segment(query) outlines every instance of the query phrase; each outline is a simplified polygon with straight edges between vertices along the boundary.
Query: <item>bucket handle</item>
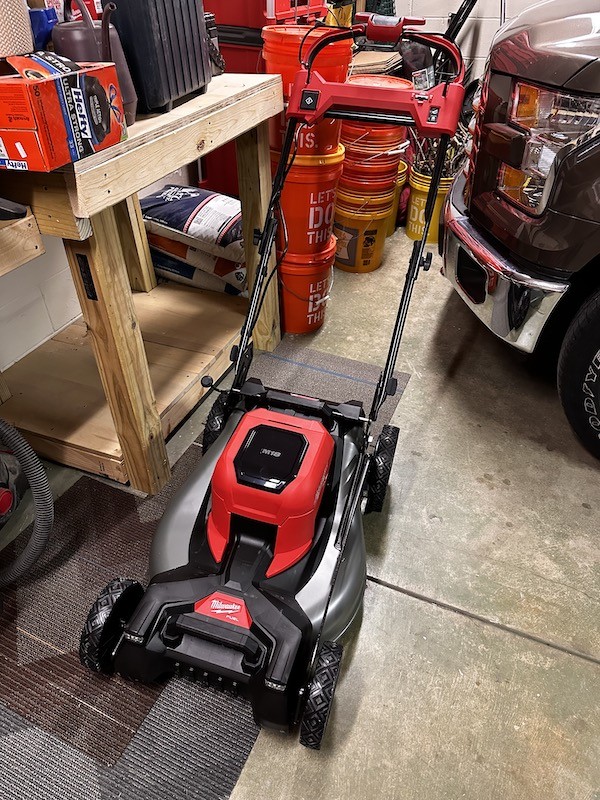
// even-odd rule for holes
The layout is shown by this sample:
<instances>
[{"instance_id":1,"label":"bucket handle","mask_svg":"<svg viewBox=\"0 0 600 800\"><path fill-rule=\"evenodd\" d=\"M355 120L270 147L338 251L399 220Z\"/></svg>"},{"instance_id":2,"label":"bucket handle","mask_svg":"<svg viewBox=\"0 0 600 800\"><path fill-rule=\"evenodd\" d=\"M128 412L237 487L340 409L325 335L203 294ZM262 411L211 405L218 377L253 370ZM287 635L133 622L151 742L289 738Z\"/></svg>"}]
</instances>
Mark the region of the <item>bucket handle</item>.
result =
<instances>
[{"instance_id":1,"label":"bucket handle","mask_svg":"<svg viewBox=\"0 0 600 800\"><path fill-rule=\"evenodd\" d=\"M330 298L334 282L334 268L332 264L330 271L330 276L328 290L327 294L315 303L315 307L325 304ZM279 275L279 281L281 286L293 296L303 302L310 302L311 298L309 297L302 297L292 290L285 283L280 273Z\"/></svg>"}]
</instances>

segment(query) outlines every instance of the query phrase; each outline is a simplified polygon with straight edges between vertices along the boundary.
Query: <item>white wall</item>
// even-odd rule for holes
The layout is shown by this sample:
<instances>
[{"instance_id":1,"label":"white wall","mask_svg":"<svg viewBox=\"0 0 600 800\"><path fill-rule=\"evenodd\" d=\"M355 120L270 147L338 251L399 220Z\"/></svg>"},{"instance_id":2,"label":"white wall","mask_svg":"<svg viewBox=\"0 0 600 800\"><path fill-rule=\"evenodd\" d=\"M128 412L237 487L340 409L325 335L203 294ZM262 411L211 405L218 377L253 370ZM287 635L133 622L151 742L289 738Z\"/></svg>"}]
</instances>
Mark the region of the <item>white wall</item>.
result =
<instances>
[{"instance_id":1,"label":"white wall","mask_svg":"<svg viewBox=\"0 0 600 800\"><path fill-rule=\"evenodd\" d=\"M465 26L459 40L465 59L473 64L473 77L478 77L482 73L492 40L500 24L500 0L478 0L470 19ZM443 32L446 28L449 14L457 11L460 5L460 0L410 0L406 3L396 0L396 13L427 18L427 30ZM508 20L535 3L529 0L506 0L506 16Z\"/></svg>"},{"instance_id":2,"label":"white wall","mask_svg":"<svg viewBox=\"0 0 600 800\"><path fill-rule=\"evenodd\" d=\"M53 237L44 237L46 254L0 277L0 373L79 317L81 312L68 265L62 241ZM170 182L184 184L197 182L197 171L195 165L189 165L148 188L142 194L155 191Z\"/></svg>"},{"instance_id":3,"label":"white wall","mask_svg":"<svg viewBox=\"0 0 600 800\"><path fill-rule=\"evenodd\" d=\"M61 239L44 236L45 254L9 273L0 277L0 371L4 370L78 317L81 313Z\"/></svg>"}]
</instances>

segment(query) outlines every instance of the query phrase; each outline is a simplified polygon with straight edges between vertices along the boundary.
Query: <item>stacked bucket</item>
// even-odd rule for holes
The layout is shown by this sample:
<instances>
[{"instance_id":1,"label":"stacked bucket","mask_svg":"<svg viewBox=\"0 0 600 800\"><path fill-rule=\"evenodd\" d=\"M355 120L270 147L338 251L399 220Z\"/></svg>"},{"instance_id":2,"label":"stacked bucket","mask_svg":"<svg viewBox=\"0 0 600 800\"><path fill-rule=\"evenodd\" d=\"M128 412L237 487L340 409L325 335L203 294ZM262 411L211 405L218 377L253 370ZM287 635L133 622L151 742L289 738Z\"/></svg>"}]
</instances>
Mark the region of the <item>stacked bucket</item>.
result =
<instances>
[{"instance_id":1,"label":"stacked bucket","mask_svg":"<svg viewBox=\"0 0 600 800\"><path fill-rule=\"evenodd\" d=\"M327 119L313 126L302 126L298 133L293 164L287 176L281 199L281 210L285 225L281 225L278 250L282 327L285 333L306 333L317 329L323 324L331 279L331 273L336 254L336 239L332 234L337 186L342 172L345 148L340 144L341 126L340 121ZM300 47L304 58L315 41L331 31L302 25L276 25L263 28L263 53L267 73L282 74L284 101L288 100L299 65ZM346 80L352 54L350 39L329 45L315 58L314 67L326 80L342 82ZM278 163L286 127L285 116L270 120L270 135L272 169L274 174Z\"/></svg>"},{"instance_id":2,"label":"stacked bucket","mask_svg":"<svg viewBox=\"0 0 600 800\"><path fill-rule=\"evenodd\" d=\"M335 266L345 271L360 273L373 271L381 265L386 237L395 230L395 219L398 208L399 193L406 180L407 166L401 159L400 148L406 138L406 129L399 126L358 122L343 122L340 140L345 148L345 159L338 191L334 227L334 233L338 240ZM349 78L349 82L365 86L398 89L412 88L412 82L403 79L385 75L360 75Z\"/></svg>"}]
</instances>

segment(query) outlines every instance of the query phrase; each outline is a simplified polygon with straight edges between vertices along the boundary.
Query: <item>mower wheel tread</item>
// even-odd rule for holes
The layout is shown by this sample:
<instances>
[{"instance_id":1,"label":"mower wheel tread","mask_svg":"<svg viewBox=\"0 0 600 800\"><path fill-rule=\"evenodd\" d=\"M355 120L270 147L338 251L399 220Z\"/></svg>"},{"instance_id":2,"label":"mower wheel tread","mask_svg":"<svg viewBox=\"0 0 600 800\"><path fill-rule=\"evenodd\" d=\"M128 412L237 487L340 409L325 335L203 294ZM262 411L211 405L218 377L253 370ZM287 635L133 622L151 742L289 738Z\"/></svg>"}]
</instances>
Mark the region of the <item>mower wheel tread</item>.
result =
<instances>
[{"instance_id":1,"label":"mower wheel tread","mask_svg":"<svg viewBox=\"0 0 600 800\"><path fill-rule=\"evenodd\" d=\"M79 653L81 663L95 672L110 674L115 670L112 661L112 653L124 628L142 597L144 590L140 583L129 579L118 578L111 580L98 596L89 613L81 635Z\"/></svg>"},{"instance_id":2,"label":"mower wheel tread","mask_svg":"<svg viewBox=\"0 0 600 800\"><path fill-rule=\"evenodd\" d=\"M368 485L365 513L382 512L388 486L399 434L399 430L396 426L385 425L378 439L371 464L367 481Z\"/></svg>"},{"instance_id":3,"label":"mower wheel tread","mask_svg":"<svg viewBox=\"0 0 600 800\"><path fill-rule=\"evenodd\" d=\"M332 642L324 642L320 649L317 658L314 676L309 687L308 697L301 722L300 737L300 743L309 749L319 750L325 733L331 709L336 686L338 680L343 650L342 645Z\"/></svg>"},{"instance_id":4,"label":"mower wheel tread","mask_svg":"<svg viewBox=\"0 0 600 800\"><path fill-rule=\"evenodd\" d=\"M227 405L228 395L226 393L218 395L210 411L206 421L202 441L202 453L205 454L216 440L224 428L228 415L228 410Z\"/></svg>"}]
</instances>

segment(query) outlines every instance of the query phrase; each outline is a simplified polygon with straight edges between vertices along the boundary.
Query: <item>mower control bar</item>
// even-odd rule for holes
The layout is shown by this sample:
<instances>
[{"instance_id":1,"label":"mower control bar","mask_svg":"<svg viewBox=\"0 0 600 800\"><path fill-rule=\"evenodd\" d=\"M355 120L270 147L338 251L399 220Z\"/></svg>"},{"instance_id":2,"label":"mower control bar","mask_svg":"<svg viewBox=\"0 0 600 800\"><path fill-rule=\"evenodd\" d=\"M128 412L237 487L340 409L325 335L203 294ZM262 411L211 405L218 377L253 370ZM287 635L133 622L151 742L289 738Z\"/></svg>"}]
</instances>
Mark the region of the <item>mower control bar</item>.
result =
<instances>
[{"instance_id":1,"label":"mower control bar","mask_svg":"<svg viewBox=\"0 0 600 800\"><path fill-rule=\"evenodd\" d=\"M415 127L422 137L438 138L444 135L453 136L456 130L464 97L464 65L458 46L439 35L405 30L407 23L423 24L425 20L385 17L360 14L361 23L350 29L331 32L317 41L302 60L302 67L296 75L287 110L287 117L312 126L325 117L345 119L360 119ZM412 88L393 89L327 81L313 68L316 57L328 44L344 39L366 34L371 40L388 42L408 38L443 51L455 67L456 74L452 81L441 83L427 90L416 90Z\"/></svg>"}]
</instances>

